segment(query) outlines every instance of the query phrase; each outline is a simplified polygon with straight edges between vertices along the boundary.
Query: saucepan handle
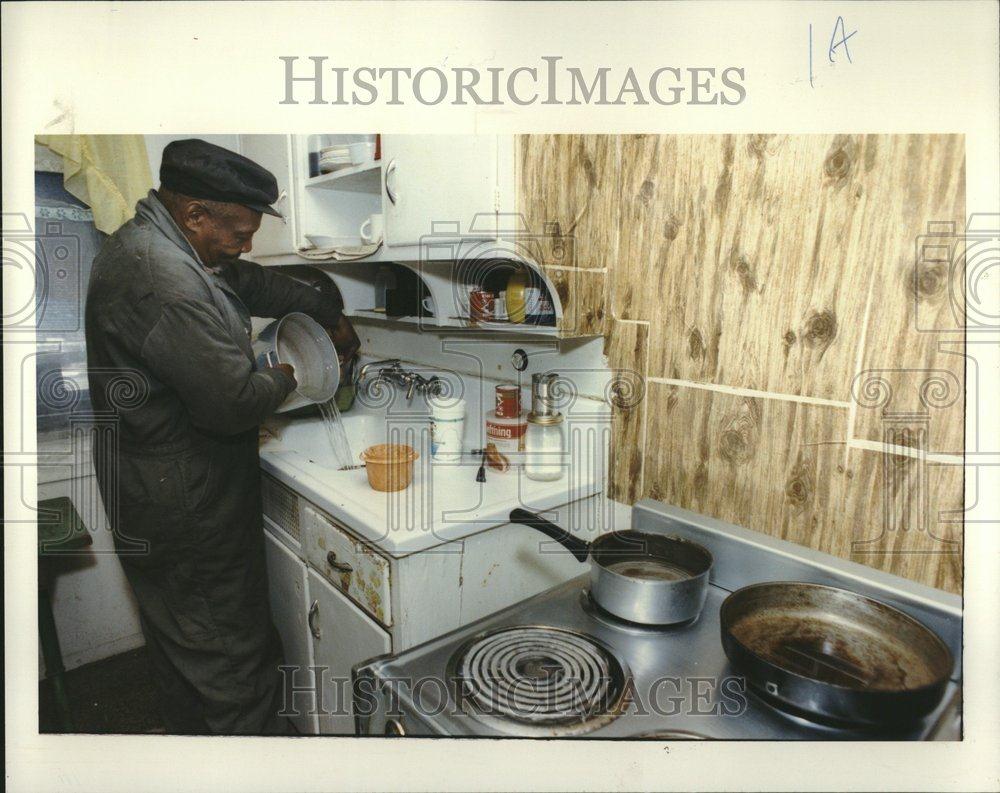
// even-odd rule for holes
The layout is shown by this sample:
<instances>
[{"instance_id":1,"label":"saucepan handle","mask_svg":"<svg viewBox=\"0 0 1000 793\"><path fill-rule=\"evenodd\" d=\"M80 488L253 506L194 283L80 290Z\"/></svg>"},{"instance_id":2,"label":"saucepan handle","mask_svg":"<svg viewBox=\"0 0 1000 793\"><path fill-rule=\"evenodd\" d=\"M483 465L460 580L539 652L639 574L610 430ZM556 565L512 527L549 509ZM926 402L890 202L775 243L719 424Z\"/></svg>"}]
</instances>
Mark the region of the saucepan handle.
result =
<instances>
[{"instance_id":1,"label":"saucepan handle","mask_svg":"<svg viewBox=\"0 0 1000 793\"><path fill-rule=\"evenodd\" d=\"M509 518L510 522L523 524L541 532L558 542L570 551L578 561L583 562L587 560L590 550L590 543L575 537L566 530L555 524L535 514L523 509L518 508L511 511Z\"/></svg>"}]
</instances>

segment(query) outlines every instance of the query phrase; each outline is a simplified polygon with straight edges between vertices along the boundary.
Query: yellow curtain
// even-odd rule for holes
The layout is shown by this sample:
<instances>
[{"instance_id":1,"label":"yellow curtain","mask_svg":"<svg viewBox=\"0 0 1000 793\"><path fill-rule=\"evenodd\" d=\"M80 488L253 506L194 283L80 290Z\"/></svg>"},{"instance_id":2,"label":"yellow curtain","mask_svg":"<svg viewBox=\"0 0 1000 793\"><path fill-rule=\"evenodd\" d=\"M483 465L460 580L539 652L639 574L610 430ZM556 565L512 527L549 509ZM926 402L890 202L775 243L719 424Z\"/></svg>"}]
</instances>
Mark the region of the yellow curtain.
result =
<instances>
[{"instance_id":1,"label":"yellow curtain","mask_svg":"<svg viewBox=\"0 0 1000 793\"><path fill-rule=\"evenodd\" d=\"M133 216L136 202L147 194L153 183L143 135L41 135L35 140L60 155L64 165L64 184L68 192L85 203L93 212L95 225L100 231L110 234Z\"/></svg>"}]
</instances>

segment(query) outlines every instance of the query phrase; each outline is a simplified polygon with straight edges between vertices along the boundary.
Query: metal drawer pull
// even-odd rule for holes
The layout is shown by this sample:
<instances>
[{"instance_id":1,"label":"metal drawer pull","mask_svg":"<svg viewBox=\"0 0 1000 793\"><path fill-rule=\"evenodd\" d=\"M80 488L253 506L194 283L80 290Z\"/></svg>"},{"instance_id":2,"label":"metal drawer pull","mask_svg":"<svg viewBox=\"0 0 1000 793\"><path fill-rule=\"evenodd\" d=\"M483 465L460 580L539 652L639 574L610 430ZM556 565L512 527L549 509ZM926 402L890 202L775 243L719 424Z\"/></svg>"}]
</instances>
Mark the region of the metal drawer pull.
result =
<instances>
[{"instance_id":1,"label":"metal drawer pull","mask_svg":"<svg viewBox=\"0 0 1000 793\"><path fill-rule=\"evenodd\" d=\"M350 564L337 561L335 552L329 551L326 556L326 560L329 566L341 573L352 573L354 568Z\"/></svg>"},{"instance_id":2,"label":"metal drawer pull","mask_svg":"<svg viewBox=\"0 0 1000 793\"><path fill-rule=\"evenodd\" d=\"M313 637L318 640L321 638L320 628L315 623L315 618L318 614L318 609L319 607L318 600L314 600L309 608L307 622Z\"/></svg>"}]
</instances>

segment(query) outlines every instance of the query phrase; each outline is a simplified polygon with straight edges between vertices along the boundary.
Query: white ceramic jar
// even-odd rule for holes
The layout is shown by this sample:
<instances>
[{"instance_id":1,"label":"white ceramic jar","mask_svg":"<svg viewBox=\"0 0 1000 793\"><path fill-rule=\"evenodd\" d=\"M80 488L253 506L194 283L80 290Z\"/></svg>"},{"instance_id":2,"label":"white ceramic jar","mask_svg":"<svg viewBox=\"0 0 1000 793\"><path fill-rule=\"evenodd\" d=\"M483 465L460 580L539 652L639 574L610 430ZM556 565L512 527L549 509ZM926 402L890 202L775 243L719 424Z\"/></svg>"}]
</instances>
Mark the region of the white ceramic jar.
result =
<instances>
[{"instance_id":1,"label":"white ceramic jar","mask_svg":"<svg viewBox=\"0 0 1000 793\"><path fill-rule=\"evenodd\" d=\"M447 406L433 406L431 415L432 451L432 456L435 461L448 462L457 462L461 460L463 444L466 408L466 401L461 399Z\"/></svg>"}]
</instances>

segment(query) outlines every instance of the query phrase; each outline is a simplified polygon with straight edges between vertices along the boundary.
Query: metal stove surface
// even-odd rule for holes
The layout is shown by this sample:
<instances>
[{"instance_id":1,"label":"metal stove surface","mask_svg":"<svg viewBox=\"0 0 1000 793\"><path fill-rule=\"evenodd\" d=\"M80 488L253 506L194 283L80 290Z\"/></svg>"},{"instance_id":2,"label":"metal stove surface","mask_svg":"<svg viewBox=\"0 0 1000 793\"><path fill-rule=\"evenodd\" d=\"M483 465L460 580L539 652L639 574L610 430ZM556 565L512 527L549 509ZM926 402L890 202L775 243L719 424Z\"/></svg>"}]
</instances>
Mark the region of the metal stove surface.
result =
<instances>
[{"instance_id":1,"label":"metal stove surface","mask_svg":"<svg viewBox=\"0 0 1000 793\"><path fill-rule=\"evenodd\" d=\"M690 624L661 629L629 625L601 611L587 598L588 575L581 576L496 614L393 657L379 658L355 670L356 683L368 691L368 704L357 705L360 734L381 734L397 723L412 735L512 737L578 737L603 739L680 738L783 740L918 740L939 737L959 738L961 660L938 708L921 721L903 730L878 732L825 726L779 711L753 694L729 663L721 645L720 606L731 591L760 580L796 580L845 586L901 607L934 628L961 659L961 610L958 598L875 571L679 509L645 501L634 510L631 525L645 531L669 531L705 544L717 559L707 600L699 618ZM455 684L455 671L468 647L478 639L515 626L544 626L594 639L621 663L628 700L618 713L571 728L558 724L524 725L502 717L483 718Z\"/></svg>"},{"instance_id":2,"label":"metal stove surface","mask_svg":"<svg viewBox=\"0 0 1000 793\"><path fill-rule=\"evenodd\" d=\"M934 731L957 691L952 682L940 707L920 723L902 732L884 733L827 727L782 713L746 691L741 677L731 668L720 644L719 608L729 591L712 586L699 620L686 626L657 630L619 625L585 604L587 577L583 576L466 628L393 658L380 660L366 667L368 673L394 693L409 722L408 734L464 736L634 738L681 731L691 738L783 740L879 739L916 740L927 738ZM583 732L558 726L529 728L494 717L483 719L467 704L462 708L448 673L471 638L513 626L548 626L592 637L614 649L628 667L630 700L620 715Z\"/></svg>"}]
</instances>

